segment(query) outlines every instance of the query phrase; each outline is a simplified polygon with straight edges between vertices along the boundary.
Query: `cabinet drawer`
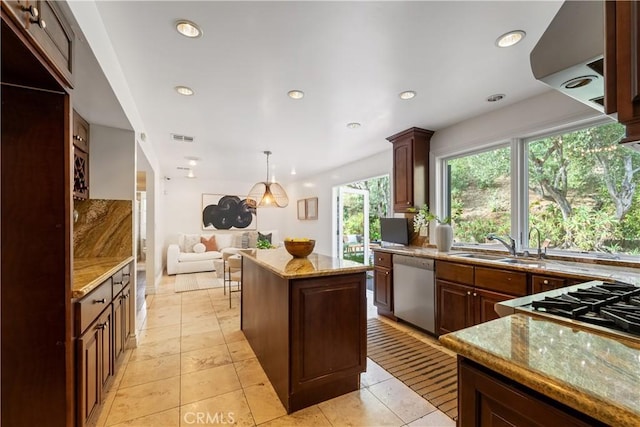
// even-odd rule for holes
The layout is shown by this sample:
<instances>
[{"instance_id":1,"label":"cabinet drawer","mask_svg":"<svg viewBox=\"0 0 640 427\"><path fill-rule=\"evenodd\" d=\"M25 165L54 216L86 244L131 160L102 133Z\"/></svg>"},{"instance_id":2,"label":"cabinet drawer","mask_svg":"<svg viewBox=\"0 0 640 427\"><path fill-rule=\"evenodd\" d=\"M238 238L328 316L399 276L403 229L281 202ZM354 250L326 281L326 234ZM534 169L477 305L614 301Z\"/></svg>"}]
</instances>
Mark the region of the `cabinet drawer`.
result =
<instances>
[{"instance_id":1,"label":"cabinet drawer","mask_svg":"<svg viewBox=\"0 0 640 427\"><path fill-rule=\"evenodd\" d=\"M130 266L128 263L122 270L122 274L123 278L122 279L123 287L130 283Z\"/></svg>"},{"instance_id":2,"label":"cabinet drawer","mask_svg":"<svg viewBox=\"0 0 640 427\"><path fill-rule=\"evenodd\" d=\"M566 280L562 278L550 277L546 276L532 275L532 293L537 293L555 289L560 288L566 286Z\"/></svg>"},{"instance_id":3,"label":"cabinet drawer","mask_svg":"<svg viewBox=\"0 0 640 427\"><path fill-rule=\"evenodd\" d=\"M113 295L114 297L118 295L122 290L125 284L123 282L123 270L119 270L119 271L114 274L113 274L112 278L113 288ZM127 279L128 281L128 276Z\"/></svg>"},{"instance_id":4,"label":"cabinet drawer","mask_svg":"<svg viewBox=\"0 0 640 427\"><path fill-rule=\"evenodd\" d=\"M474 285L474 266L465 264L460 264L443 261L436 261L436 278L452 282L470 285Z\"/></svg>"},{"instance_id":5,"label":"cabinet drawer","mask_svg":"<svg viewBox=\"0 0 640 427\"><path fill-rule=\"evenodd\" d=\"M523 296L527 294L527 277L526 273L506 270L491 269L491 268L476 267L475 276L475 285L482 288L505 293L516 296Z\"/></svg>"},{"instance_id":6,"label":"cabinet drawer","mask_svg":"<svg viewBox=\"0 0 640 427\"><path fill-rule=\"evenodd\" d=\"M392 268L392 254L390 253L380 252L376 251L375 253L374 251L374 265L377 266L381 267Z\"/></svg>"},{"instance_id":7,"label":"cabinet drawer","mask_svg":"<svg viewBox=\"0 0 640 427\"><path fill-rule=\"evenodd\" d=\"M78 336L84 332L89 325L95 320L106 307L108 307L112 300L112 288L111 279L108 279L100 285L89 294L80 300L75 304L76 330L76 335Z\"/></svg>"}]
</instances>

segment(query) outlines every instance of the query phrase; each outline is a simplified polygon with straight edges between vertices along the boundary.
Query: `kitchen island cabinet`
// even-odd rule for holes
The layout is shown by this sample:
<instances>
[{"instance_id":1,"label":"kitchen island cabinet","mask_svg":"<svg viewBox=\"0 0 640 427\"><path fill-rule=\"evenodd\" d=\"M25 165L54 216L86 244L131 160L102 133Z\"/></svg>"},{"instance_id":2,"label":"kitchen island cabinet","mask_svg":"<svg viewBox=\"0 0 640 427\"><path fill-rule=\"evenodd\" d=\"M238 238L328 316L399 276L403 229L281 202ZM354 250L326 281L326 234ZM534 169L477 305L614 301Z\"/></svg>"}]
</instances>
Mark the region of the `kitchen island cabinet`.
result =
<instances>
[{"instance_id":1,"label":"kitchen island cabinet","mask_svg":"<svg viewBox=\"0 0 640 427\"><path fill-rule=\"evenodd\" d=\"M514 314L439 337L442 345L458 353L459 426L521 425L599 425L636 426L640 424L640 389L638 385L638 364L640 349L637 344L580 329L574 325L566 325L524 314Z\"/></svg>"},{"instance_id":2,"label":"kitchen island cabinet","mask_svg":"<svg viewBox=\"0 0 640 427\"><path fill-rule=\"evenodd\" d=\"M357 389L360 385L360 373L366 371L366 271L371 268L358 263L311 253L307 258L293 258L283 249L257 250L254 254L243 254L241 306L241 328L285 408L289 413Z\"/></svg>"}]
</instances>

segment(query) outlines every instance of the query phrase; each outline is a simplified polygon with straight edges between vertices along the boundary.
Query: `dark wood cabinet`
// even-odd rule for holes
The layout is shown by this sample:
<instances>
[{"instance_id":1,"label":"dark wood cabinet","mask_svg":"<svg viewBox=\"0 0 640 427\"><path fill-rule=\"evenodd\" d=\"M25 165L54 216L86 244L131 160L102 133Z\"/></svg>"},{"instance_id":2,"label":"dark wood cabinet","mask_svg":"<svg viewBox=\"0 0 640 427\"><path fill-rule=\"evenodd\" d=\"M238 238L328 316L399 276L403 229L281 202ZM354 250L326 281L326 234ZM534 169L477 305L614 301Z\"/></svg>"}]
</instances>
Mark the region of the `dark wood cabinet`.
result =
<instances>
[{"instance_id":1,"label":"dark wood cabinet","mask_svg":"<svg viewBox=\"0 0 640 427\"><path fill-rule=\"evenodd\" d=\"M113 334L114 340L113 349L114 365L117 366L122 362L127 341L131 333L132 317L131 309L130 286L128 285L113 299Z\"/></svg>"},{"instance_id":2,"label":"dark wood cabinet","mask_svg":"<svg viewBox=\"0 0 640 427\"><path fill-rule=\"evenodd\" d=\"M532 293L534 294L544 292L566 286L566 280L563 278L554 277L537 275L531 275Z\"/></svg>"},{"instance_id":3,"label":"dark wood cabinet","mask_svg":"<svg viewBox=\"0 0 640 427\"><path fill-rule=\"evenodd\" d=\"M459 413L458 426L492 427L515 426L600 426L604 424L548 398L468 360L458 356L458 397Z\"/></svg>"},{"instance_id":4,"label":"dark wood cabinet","mask_svg":"<svg viewBox=\"0 0 640 427\"><path fill-rule=\"evenodd\" d=\"M429 183L429 162L430 140L434 132L414 127L387 138L393 145L393 200L394 212L407 212L407 208L420 207L428 203Z\"/></svg>"},{"instance_id":5,"label":"dark wood cabinet","mask_svg":"<svg viewBox=\"0 0 640 427\"><path fill-rule=\"evenodd\" d=\"M445 261L436 261L436 292L437 298L436 327L438 335L444 334L498 318L493 305L499 302L528 294L527 277L526 273L456 263Z\"/></svg>"},{"instance_id":6,"label":"dark wood cabinet","mask_svg":"<svg viewBox=\"0 0 640 427\"><path fill-rule=\"evenodd\" d=\"M101 404L103 396L103 391L113 373L112 350L112 314L110 305L87 329L77 340L77 391L78 425L84 426L86 421L94 416Z\"/></svg>"},{"instance_id":7,"label":"dark wood cabinet","mask_svg":"<svg viewBox=\"0 0 640 427\"><path fill-rule=\"evenodd\" d=\"M393 281L392 258L392 254L378 251L374 251L374 274L373 297L373 303L377 308L380 315L394 318L393 313Z\"/></svg>"},{"instance_id":8,"label":"dark wood cabinet","mask_svg":"<svg viewBox=\"0 0 640 427\"><path fill-rule=\"evenodd\" d=\"M85 200L89 198L89 134L89 124L74 110L73 119L73 198L79 200Z\"/></svg>"},{"instance_id":9,"label":"dark wood cabinet","mask_svg":"<svg viewBox=\"0 0 640 427\"><path fill-rule=\"evenodd\" d=\"M57 75L57 76L65 86L73 87L73 78L74 42L75 36L68 22L61 12L55 1L35 0L7 1L3 0L3 8L29 39L33 47L46 62L49 70Z\"/></svg>"},{"instance_id":10,"label":"dark wood cabinet","mask_svg":"<svg viewBox=\"0 0 640 427\"><path fill-rule=\"evenodd\" d=\"M71 280L72 202L70 188L70 97L66 89L49 71L24 31L8 13L11 5L2 1L1 38L0 36L2 69L1 102L1 190L2 222L1 227L0 320L2 347L0 358L2 377L0 424L13 427L50 426L69 426L75 423L73 322L71 318ZM34 262L36 253L44 254Z\"/></svg>"},{"instance_id":11,"label":"dark wood cabinet","mask_svg":"<svg viewBox=\"0 0 640 427\"><path fill-rule=\"evenodd\" d=\"M610 114L617 113L617 118L620 123L626 126L626 136L620 143L633 143L640 148L640 5L638 1L605 1L605 113Z\"/></svg>"}]
</instances>

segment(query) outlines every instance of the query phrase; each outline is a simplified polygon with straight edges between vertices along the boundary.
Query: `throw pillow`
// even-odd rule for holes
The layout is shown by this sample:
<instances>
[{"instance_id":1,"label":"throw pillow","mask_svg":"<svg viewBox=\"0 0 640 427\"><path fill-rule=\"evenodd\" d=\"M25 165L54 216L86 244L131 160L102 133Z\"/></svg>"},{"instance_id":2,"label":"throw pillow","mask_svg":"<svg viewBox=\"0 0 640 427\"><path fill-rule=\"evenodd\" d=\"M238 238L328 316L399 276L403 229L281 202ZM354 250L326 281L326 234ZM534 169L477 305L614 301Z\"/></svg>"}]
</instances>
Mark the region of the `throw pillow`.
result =
<instances>
[{"instance_id":1,"label":"throw pillow","mask_svg":"<svg viewBox=\"0 0 640 427\"><path fill-rule=\"evenodd\" d=\"M184 252L193 252L193 248L196 243L199 243L199 240L200 236L196 234L188 234L184 235Z\"/></svg>"},{"instance_id":2,"label":"throw pillow","mask_svg":"<svg viewBox=\"0 0 640 427\"><path fill-rule=\"evenodd\" d=\"M218 247L216 243L216 239L215 235L213 235L209 238L202 237L201 236L200 241L205 247L207 252L212 251L217 251Z\"/></svg>"},{"instance_id":3,"label":"throw pillow","mask_svg":"<svg viewBox=\"0 0 640 427\"><path fill-rule=\"evenodd\" d=\"M204 253L206 250L206 246L202 243L198 243L193 246L193 252L196 253Z\"/></svg>"},{"instance_id":4,"label":"throw pillow","mask_svg":"<svg viewBox=\"0 0 640 427\"><path fill-rule=\"evenodd\" d=\"M269 242L270 243L272 243L271 238L272 240L272 233L270 233L266 234L266 235L259 232L258 233L258 240L265 240Z\"/></svg>"}]
</instances>

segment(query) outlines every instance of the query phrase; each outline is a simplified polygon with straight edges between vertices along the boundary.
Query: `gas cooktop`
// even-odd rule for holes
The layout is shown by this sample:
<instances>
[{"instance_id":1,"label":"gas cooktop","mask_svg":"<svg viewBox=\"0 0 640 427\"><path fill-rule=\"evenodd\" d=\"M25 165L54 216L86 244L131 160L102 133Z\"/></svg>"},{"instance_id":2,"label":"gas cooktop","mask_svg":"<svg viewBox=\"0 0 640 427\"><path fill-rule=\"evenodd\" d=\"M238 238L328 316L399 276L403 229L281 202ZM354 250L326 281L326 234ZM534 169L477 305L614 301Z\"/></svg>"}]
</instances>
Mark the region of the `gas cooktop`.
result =
<instances>
[{"instance_id":1,"label":"gas cooktop","mask_svg":"<svg viewBox=\"0 0 640 427\"><path fill-rule=\"evenodd\" d=\"M498 303L495 307L496 311L501 317L518 312L523 312L563 323L569 323L581 328L595 330L610 335L640 342L640 286L617 282L590 281L580 284Z\"/></svg>"}]
</instances>

